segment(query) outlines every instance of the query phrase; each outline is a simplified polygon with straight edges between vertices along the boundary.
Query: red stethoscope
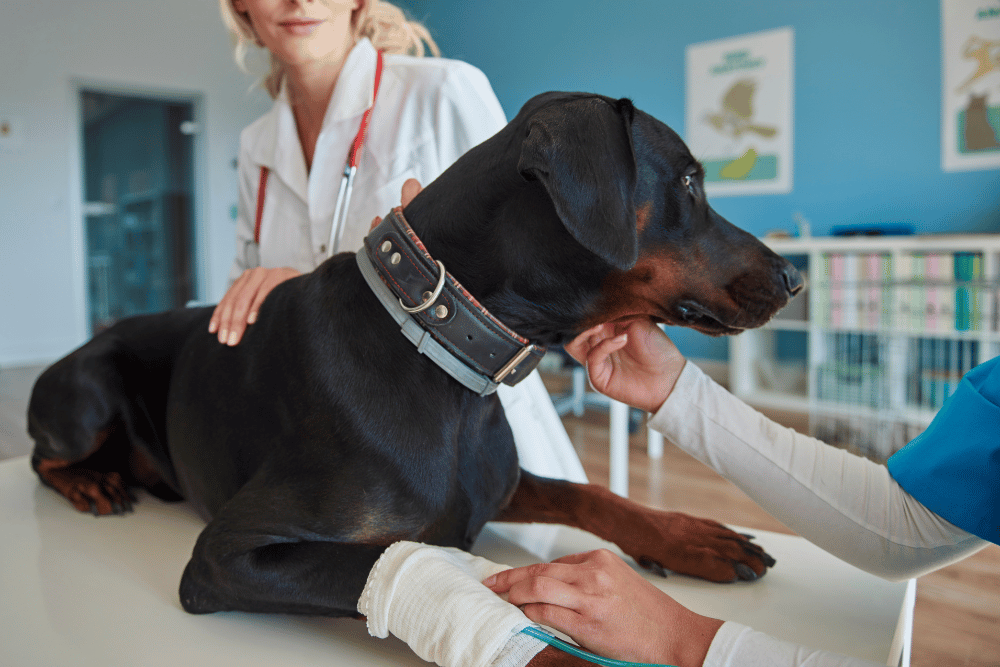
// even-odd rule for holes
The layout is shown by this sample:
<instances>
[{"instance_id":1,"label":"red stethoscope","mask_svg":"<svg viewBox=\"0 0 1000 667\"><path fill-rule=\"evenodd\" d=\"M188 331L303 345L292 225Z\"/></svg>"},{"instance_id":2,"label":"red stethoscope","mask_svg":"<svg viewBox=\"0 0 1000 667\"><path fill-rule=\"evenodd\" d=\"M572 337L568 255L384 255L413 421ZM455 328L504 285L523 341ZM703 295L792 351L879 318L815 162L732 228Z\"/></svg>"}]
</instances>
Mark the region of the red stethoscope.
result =
<instances>
[{"instance_id":1,"label":"red stethoscope","mask_svg":"<svg viewBox=\"0 0 1000 667\"><path fill-rule=\"evenodd\" d=\"M349 150L339 189L332 221L329 241L327 245L327 258L335 253L338 237L345 222L353 188L353 183L357 170L358 157L365 140L370 118L379 90L383 66L383 52L377 51L377 58L372 103L365 112L362 118L358 132ZM265 165L260 168L260 178L258 191L253 246L253 250L258 252L255 263L248 258L248 264L259 265L259 249L261 225L269 170Z\"/></svg>"}]
</instances>

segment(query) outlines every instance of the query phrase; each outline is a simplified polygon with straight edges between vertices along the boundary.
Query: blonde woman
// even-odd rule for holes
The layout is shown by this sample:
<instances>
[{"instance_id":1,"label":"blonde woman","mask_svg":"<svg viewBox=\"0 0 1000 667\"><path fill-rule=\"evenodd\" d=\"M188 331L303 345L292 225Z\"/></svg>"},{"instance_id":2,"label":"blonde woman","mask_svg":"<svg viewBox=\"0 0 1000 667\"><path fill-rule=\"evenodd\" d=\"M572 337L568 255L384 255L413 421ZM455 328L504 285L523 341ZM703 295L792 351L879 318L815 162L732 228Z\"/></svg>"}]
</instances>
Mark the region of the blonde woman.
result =
<instances>
[{"instance_id":1,"label":"blonde woman","mask_svg":"<svg viewBox=\"0 0 1000 667\"><path fill-rule=\"evenodd\" d=\"M399 8L380 0L220 0L223 19L233 38L238 64L258 49L271 63L262 85L275 100L272 109L242 132L239 156L239 194L236 255L230 275L231 287L217 306L208 328L223 344L237 345L269 291L282 281L315 268L334 252L358 250L374 217L383 215L399 202L404 183L408 183L407 198L438 175L467 150L492 135L506 123L505 115L484 73L467 63L435 57L421 57L426 50L439 53L425 27L407 20ZM536 474L586 482L584 472L537 373L512 388L504 386L498 391L516 438L522 466ZM349 201L338 208L348 153L362 134ZM366 132L360 127L369 109Z\"/></svg>"},{"instance_id":2,"label":"blonde woman","mask_svg":"<svg viewBox=\"0 0 1000 667\"><path fill-rule=\"evenodd\" d=\"M406 21L399 9L378 0L221 0L222 14L234 40L237 60L242 64L258 46L271 63L262 85L275 100L272 110L242 132L239 159L240 190L236 257L230 276L232 286L219 305L210 325L222 343L237 345L247 324L252 324L261 302L274 285L296 274L311 271L333 251L358 249L373 217L383 214L398 202L402 184L410 177L428 183L466 150L491 135L505 123L505 116L483 73L458 61L410 57L404 54L422 55L425 43L436 53L437 49L423 27ZM357 172L348 209L331 242L331 226L346 158L368 107L372 109L364 142L357 158ZM379 92L373 106L377 50L385 53Z\"/></svg>"}]
</instances>

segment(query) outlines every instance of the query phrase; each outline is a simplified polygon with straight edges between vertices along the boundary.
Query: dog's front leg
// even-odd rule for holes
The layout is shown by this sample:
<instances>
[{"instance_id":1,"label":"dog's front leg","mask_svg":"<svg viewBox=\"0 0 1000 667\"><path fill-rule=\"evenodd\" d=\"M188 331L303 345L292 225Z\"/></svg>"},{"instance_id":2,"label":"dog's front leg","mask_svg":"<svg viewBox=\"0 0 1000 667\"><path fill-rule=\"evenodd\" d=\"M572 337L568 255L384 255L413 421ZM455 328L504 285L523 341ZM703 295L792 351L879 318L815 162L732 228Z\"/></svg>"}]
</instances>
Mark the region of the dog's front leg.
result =
<instances>
[{"instance_id":1,"label":"dog's front leg","mask_svg":"<svg viewBox=\"0 0 1000 667\"><path fill-rule=\"evenodd\" d=\"M180 583L180 598L183 608L190 613L209 613L228 610L239 611L358 617L357 602L371 569L386 547L336 539L337 525L324 525L295 507L294 498L271 489L252 489L245 487L216 514L199 536Z\"/></svg>"},{"instance_id":2,"label":"dog's front leg","mask_svg":"<svg viewBox=\"0 0 1000 667\"><path fill-rule=\"evenodd\" d=\"M757 579L775 560L744 535L733 531L717 522L680 513L652 509L616 495L604 487L539 477L522 470L519 484L509 504L494 520L506 522L557 523L579 528L614 543L645 568L662 573L667 570L719 582Z\"/></svg>"},{"instance_id":3,"label":"dog's front leg","mask_svg":"<svg viewBox=\"0 0 1000 667\"><path fill-rule=\"evenodd\" d=\"M180 586L180 599L184 610L196 614L230 610L255 612L358 617L356 604L368 573L385 547L336 542L268 540L264 535L235 533L223 537L210 533L198 545L183 574Z\"/></svg>"}]
</instances>

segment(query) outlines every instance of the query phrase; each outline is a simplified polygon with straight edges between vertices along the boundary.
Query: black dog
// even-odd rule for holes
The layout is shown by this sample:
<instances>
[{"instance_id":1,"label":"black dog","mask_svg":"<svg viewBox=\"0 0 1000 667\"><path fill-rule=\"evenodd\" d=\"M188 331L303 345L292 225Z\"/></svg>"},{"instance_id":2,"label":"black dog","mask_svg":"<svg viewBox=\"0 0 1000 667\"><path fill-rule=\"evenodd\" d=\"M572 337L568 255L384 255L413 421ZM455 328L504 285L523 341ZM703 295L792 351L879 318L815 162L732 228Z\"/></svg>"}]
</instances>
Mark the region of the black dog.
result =
<instances>
[{"instance_id":1,"label":"black dog","mask_svg":"<svg viewBox=\"0 0 1000 667\"><path fill-rule=\"evenodd\" d=\"M183 497L208 519L180 583L181 605L191 613L237 610L355 616L358 598L374 562L389 544L404 539L468 549L488 520L567 523L614 541L642 564L720 581L757 578L773 561L760 548L715 522L642 507L598 487L540 478L520 470L511 432L496 396L481 397L454 380L406 341L363 277L353 253L345 253L274 289L238 347L221 346L206 330L212 309L181 310L122 321L48 369L36 382L29 409L29 431L36 443L32 463L43 481L68 497L77 508L107 515L130 509L129 486L144 486L160 497ZM472 150L418 195L402 214L426 248L499 321L533 343L523 365L511 362L515 372L525 373L543 345L561 345L594 324L643 317L728 335L765 323L801 286L800 276L786 261L715 213L704 199L701 168L675 132L626 101L585 94L550 93L533 98L504 130ZM366 255L381 263L382 240L370 237ZM427 320L449 316L436 306L420 315Z\"/></svg>"}]
</instances>

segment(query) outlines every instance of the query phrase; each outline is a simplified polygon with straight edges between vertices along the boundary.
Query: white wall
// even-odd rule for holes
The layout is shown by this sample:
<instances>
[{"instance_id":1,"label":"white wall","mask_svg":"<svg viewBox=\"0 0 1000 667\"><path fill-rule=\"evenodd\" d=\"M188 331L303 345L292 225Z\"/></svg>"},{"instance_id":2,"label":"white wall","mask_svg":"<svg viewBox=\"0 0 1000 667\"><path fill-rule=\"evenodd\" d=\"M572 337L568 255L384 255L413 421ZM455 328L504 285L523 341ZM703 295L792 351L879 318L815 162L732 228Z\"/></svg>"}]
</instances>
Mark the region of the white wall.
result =
<instances>
[{"instance_id":1,"label":"white wall","mask_svg":"<svg viewBox=\"0 0 1000 667\"><path fill-rule=\"evenodd\" d=\"M176 93L199 96L195 107L202 130L196 143L196 218L200 298L215 301L223 294L234 247L234 225L229 210L236 201L236 173L231 164L237 154L239 130L269 108L269 100L232 62L227 34L220 20L216 0L38 0L29 3L0 1L0 118L15 119L14 133L0 142L0 366L54 360L87 338L82 200L82 177L78 89L81 84L138 93Z\"/></svg>"}]
</instances>

